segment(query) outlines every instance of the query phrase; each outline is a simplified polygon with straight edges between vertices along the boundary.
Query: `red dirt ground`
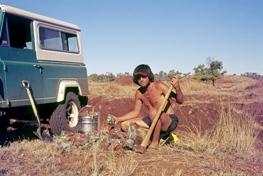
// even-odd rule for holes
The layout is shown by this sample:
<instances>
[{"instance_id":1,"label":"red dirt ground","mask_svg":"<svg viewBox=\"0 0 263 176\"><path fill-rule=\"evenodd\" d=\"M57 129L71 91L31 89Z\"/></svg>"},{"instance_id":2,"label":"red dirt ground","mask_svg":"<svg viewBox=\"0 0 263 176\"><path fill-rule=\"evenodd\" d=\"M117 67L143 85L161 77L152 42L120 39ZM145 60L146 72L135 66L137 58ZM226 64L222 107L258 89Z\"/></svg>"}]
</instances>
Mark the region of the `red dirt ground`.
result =
<instances>
[{"instance_id":1,"label":"red dirt ground","mask_svg":"<svg viewBox=\"0 0 263 176\"><path fill-rule=\"evenodd\" d=\"M129 86L135 83L133 83L133 78L130 76L124 76L119 78L115 80L114 81L114 82L120 85L124 86L128 85Z\"/></svg>"},{"instance_id":2,"label":"red dirt ground","mask_svg":"<svg viewBox=\"0 0 263 176\"><path fill-rule=\"evenodd\" d=\"M232 173L232 168L242 171L246 175L262 175L261 169L263 164L262 155L246 158L245 156L231 155L227 152L210 154L194 153L190 150L183 153L180 149L175 147L173 150L164 148L157 151L148 150L144 155L138 154L133 155L139 164L132 175L195 175L216 175L214 173L218 173L217 175L240 175L239 172ZM184 104L176 106L176 114L179 118L179 123L178 130L182 129L186 126L196 125L202 129L206 129L213 126L218 117L220 108L218 104L219 101L228 102L248 113L257 115L257 121L263 126L263 95L262 90L263 80L258 80L256 83L245 88L241 93L242 97L237 97L231 94L225 95L194 95L186 95ZM51 155L49 155L50 151L48 151L48 162L34 156L33 153L40 155L44 150L47 143L38 143L38 147L39 151L32 152L28 150L16 149L12 152L3 150L0 150L0 175L12 175L11 171L15 168L21 168L23 173L30 173L24 175L49 175L44 173L45 168L56 168L54 176L63 171L69 171L78 168L75 163L81 159L86 160L88 155L86 150L81 149L74 155L70 152L58 153L53 156L53 160L49 164ZM112 114L117 116L122 115L132 110L134 102L132 98L111 98L103 96L89 96L89 104L95 106L95 111L100 113L100 124L104 126L107 115ZM220 88L225 88L234 87L236 83L231 80L218 80L217 85ZM127 85L132 84L131 78L124 79L125 78L115 81L122 85ZM88 172L82 172L78 171L76 175L88 175ZM147 113L146 109L142 109L142 116ZM259 137L263 140L263 130ZM86 165L84 165L81 171L85 171ZM105 160L104 156L97 161ZM91 163L94 159L90 158L90 159ZM179 174L181 169L183 174ZM45 166L44 169L39 166ZM41 161L42 165L38 166ZM263 148L260 144L259 148ZM235 90L230 90L234 93ZM176 174L175 170L179 171ZM26 152L30 154L25 155ZM163 169L165 171L159 171Z\"/></svg>"},{"instance_id":3,"label":"red dirt ground","mask_svg":"<svg viewBox=\"0 0 263 176\"><path fill-rule=\"evenodd\" d=\"M190 126L194 124L200 124L202 129L206 129L212 127L217 119L219 112L218 112L220 108L218 104L219 100L222 101L228 101L232 104L248 113L255 114L258 122L263 126L263 101L250 101L257 97L256 91L262 91L263 80L259 80L253 85L249 86L244 90L244 94L250 92L243 97L225 96L216 97L218 96L195 95L189 96L185 96L185 102L181 105L177 105L176 110L176 114L179 119L179 123L178 130L182 129L183 127ZM134 105L134 99L130 98L112 98L110 99L106 97L100 96L95 97L91 97L88 103L95 107L95 111L100 113L100 122L101 126L105 126L105 120L108 114L112 114L116 116L122 115L132 110ZM124 77L115 81L122 85L128 85L133 83L131 77ZM217 84L224 88L224 84L232 84L234 85L233 81L225 80L218 80ZM143 117L147 112L144 108L141 113ZM263 132L261 132L260 137L263 141ZM198 100L198 103L192 103L193 100ZM247 103L243 103L247 101L240 101L244 99L248 101Z\"/></svg>"}]
</instances>

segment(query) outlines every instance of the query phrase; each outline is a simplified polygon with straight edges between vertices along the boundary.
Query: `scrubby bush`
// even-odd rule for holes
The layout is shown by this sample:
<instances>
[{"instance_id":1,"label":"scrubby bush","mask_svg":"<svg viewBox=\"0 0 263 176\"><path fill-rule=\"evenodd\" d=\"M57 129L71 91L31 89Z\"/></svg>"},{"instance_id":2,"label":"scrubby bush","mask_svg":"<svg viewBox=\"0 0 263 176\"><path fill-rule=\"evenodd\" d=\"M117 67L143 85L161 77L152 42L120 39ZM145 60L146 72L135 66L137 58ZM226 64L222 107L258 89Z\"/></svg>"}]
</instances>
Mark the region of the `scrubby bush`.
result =
<instances>
[{"instance_id":1,"label":"scrubby bush","mask_svg":"<svg viewBox=\"0 0 263 176\"><path fill-rule=\"evenodd\" d=\"M204 64L199 64L198 66L194 68L194 78L203 81L212 81L213 85L215 85L215 80L226 73L226 71L222 71L223 67L223 65L222 61L220 61L210 58L208 58L208 64L207 68Z\"/></svg>"}]
</instances>

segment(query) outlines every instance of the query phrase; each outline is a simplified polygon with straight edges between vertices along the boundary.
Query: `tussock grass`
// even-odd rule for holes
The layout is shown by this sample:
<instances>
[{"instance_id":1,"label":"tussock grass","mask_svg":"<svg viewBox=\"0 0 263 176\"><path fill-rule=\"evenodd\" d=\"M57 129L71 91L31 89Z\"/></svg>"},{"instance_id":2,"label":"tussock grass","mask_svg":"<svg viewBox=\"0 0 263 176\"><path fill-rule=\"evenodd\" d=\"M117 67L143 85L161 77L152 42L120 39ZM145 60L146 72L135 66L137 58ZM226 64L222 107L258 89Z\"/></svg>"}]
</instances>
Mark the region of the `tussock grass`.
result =
<instances>
[{"instance_id":1,"label":"tussock grass","mask_svg":"<svg viewBox=\"0 0 263 176\"><path fill-rule=\"evenodd\" d=\"M100 143L94 143L91 148L91 152L93 159L91 164L92 170L91 176L96 176L100 175L100 169L98 161L98 157L100 149L99 144Z\"/></svg>"},{"instance_id":2,"label":"tussock grass","mask_svg":"<svg viewBox=\"0 0 263 176\"><path fill-rule=\"evenodd\" d=\"M185 132L183 132L182 136L182 140L181 144L186 147L190 148L195 151L202 152L208 152L212 153L219 152L228 152L247 153L252 154L256 151L255 146L256 140L260 130L256 127L257 123L254 117L242 112L242 113L235 108L229 105L225 106L221 105L219 116L219 118L217 122L212 130L201 130L201 125L197 126L193 126L190 128L186 128Z\"/></svg>"},{"instance_id":3,"label":"tussock grass","mask_svg":"<svg viewBox=\"0 0 263 176\"><path fill-rule=\"evenodd\" d=\"M228 151L236 151L242 153L242 152L249 153L254 152L255 150L255 146L254 146L257 139L257 137L259 133L259 129L254 127L258 126L255 117L251 116L250 115L243 112L240 113L239 114L237 110L229 105L226 108L222 107L218 123L215 128L214 132L213 133L213 138L220 144L219 148Z\"/></svg>"},{"instance_id":4,"label":"tussock grass","mask_svg":"<svg viewBox=\"0 0 263 176\"><path fill-rule=\"evenodd\" d=\"M132 175L138 164L134 157L134 153L132 153L130 152L125 155L121 156L116 155L116 152L112 151L111 151L109 156L107 158L108 162L107 163L109 169L112 176L128 176Z\"/></svg>"}]
</instances>

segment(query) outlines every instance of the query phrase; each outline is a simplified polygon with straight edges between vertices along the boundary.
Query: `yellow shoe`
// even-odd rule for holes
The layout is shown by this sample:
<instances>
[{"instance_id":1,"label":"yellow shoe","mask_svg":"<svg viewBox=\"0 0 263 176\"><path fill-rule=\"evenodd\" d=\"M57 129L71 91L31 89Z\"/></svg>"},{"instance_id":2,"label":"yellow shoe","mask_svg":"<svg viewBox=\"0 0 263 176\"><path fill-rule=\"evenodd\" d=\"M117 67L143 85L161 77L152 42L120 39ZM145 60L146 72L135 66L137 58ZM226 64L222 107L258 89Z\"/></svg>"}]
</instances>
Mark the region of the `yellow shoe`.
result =
<instances>
[{"instance_id":1,"label":"yellow shoe","mask_svg":"<svg viewBox=\"0 0 263 176\"><path fill-rule=\"evenodd\" d=\"M174 143L177 144L181 141L180 140L178 136L173 132L174 133L171 133L172 138Z\"/></svg>"}]
</instances>

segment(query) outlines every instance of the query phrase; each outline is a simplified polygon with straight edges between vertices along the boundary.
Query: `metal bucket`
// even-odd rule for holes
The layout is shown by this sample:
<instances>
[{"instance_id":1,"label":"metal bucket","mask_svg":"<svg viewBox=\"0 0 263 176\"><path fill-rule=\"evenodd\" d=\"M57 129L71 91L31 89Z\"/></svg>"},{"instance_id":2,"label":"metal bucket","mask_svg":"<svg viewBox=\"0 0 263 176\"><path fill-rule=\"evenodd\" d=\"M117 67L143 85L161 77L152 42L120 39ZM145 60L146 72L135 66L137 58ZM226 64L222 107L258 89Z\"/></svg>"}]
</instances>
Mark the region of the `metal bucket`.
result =
<instances>
[{"instance_id":1,"label":"metal bucket","mask_svg":"<svg viewBox=\"0 0 263 176\"><path fill-rule=\"evenodd\" d=\"M83 114L79 117L79 132L83 133L87 133L94 130L98 130L98 122L99 116L97 112L94 112L94 108L93 107L91 112L88 112L88 110L85 114L81 113ZM90 108L90 106L86 107L89 108Z\"/></svg>"}]
</instances>

